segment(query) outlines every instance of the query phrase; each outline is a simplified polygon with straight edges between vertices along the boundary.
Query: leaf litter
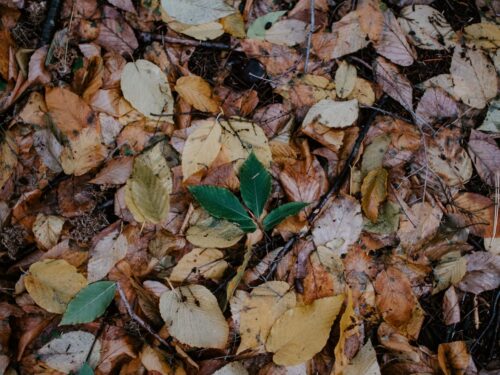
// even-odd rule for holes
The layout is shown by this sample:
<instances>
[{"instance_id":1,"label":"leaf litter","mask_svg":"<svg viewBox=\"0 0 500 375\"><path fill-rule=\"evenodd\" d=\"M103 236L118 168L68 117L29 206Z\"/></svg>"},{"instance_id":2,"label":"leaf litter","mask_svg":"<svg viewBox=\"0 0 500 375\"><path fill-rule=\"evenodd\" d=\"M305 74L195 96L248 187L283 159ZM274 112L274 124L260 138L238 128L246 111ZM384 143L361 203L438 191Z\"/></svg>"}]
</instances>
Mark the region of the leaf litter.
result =
<instances>
[{"instance_id":1,"label":"leaf litter","mask_svg":"<svg viewBox=\"0 0 500 375\"><path fill-rule=\"evenodd\" d=\"M494 4L486 1L370 0L336 2L300 0L291 2L203 0L102 1L86 0L49 2L0 0L0 266L2 270L0 308L0 373L13 374L397 374L492 374L498 372L498 331L500 268L498 56L500 35Z\"/></svg>"}]
</instances>

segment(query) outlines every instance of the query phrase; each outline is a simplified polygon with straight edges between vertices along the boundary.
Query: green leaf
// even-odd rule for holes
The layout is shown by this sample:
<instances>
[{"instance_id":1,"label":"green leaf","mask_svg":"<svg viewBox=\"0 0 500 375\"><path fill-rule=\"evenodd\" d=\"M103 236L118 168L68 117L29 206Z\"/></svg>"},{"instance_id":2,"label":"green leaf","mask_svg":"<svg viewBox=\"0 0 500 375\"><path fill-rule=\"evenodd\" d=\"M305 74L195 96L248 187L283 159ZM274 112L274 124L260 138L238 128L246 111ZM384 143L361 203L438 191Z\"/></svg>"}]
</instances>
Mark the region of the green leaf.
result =
<instances>
[{"instance_id":1,"label":"green leaf","mask_svg":"<svg viewBox=\"0 0 500 375\"><path fill-rule=\"evenodd\" d=\"M263 223L264 230L268 231L278 224L288 216L292 216L298 213L305 207L309 204L308 203L302 202L291 202L283 205L277 208L272 211L264 218Z\"/></svg>"},{"instance_id":2,"label":"green leaf","mask_svg":"<svg viewBox=\"0 0 500 375\"><path fill-rule=\"evenodd\" d=\"M94 372L90 365L88 363L84 363L84 364L80 369L78 375L94 375Z\"/></svg>"},{"instance_id":3,"label":"green leaf","mask_svg":"<svg viewBox=\"0 0 500 375\"><path fill-rule=\"evenodd\" d=\"M253 152L252 152L242 166L240 170L240 190L243 200L246 205L254 214L258 219L261 215L265 205L271 193L271 177L269 173L257 158Z\"/></svg>"},{"instance_id":4,"label":"green leaf","mask_svg":"<svg viewBox=\"0 0 500 375\"><path fill-rule=\"evenodd\" d=\"M279 11L273 12L268 13L263 16L257 18L252 24L249 28L247 32L247 37L251 39L264 39L266 30L270 28L280 17L286 13L286 11Z\"/></svg>"},{"instance_id":5,"label":"green leaf","mask_svg":"<svg viewBox=\"0 0 500 375\"><path fill-rule=\"evenodd\" d=\"M239 225L244 232L252 232L256 230L256 225L250 217L243 206L232 192L227 189L215 186L201 185L196 186L191 186L188 188L191 193L204 209L213 216L217 218L224 219Z\"/></svg>"},{"instance_id":6,"label":"green leaf","mask_svg":"<svg viewBox=\"0 0 500 375\"><path fill-rule=\"evenodd\" d=\"M61 321L60 325L78 324L92 322L103 314L113 299L116 289L116 283L111 281L101 281L90 284L79 292L69 303Z\"/></svg>"}]
</instances>

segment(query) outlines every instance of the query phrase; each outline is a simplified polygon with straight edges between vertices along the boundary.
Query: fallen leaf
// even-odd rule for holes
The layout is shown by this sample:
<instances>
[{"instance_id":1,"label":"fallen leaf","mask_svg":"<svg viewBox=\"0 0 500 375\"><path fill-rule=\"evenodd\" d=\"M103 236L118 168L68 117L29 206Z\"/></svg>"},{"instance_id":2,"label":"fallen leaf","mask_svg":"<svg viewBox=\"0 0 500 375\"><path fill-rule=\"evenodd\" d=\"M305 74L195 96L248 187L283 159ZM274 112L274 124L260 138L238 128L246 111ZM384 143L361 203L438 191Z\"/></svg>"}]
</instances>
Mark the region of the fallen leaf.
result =
<instances>
[{"instance_id":1,"label":"fallen leaf","mask_svg":"<svg viewBox=\"0 0 500 375\"><path fill-rule=\"evenodd\" d=\"M485 50L496 50L500 45L500 29L497 24L485 22L482 22L469 25L464 28L465 36L466 40L471 44L478 48Z\"/></svg>"},{"instance_id":2,"label":"fallen leaf","mask_svg":"<svg viewBox=\"0 0 500 375\"><path fill-rule=\"evenodd\" d=\"M457 117L459 112L457 104L442 88L430 88L426 89L417 106L416 113L416 120L419 125L431 125L444 120L444 119Z\"/></svg>"},{"instance_id":3,"label":"fallen leaf","mask_svg":"<svg viewBox=\"0 0 500 375\"><path fill-rule=\"evenodd\" d=\"M303 128L314 122L318 123L329 128L344 128L352 125L358 117L359 110L358 106L358 102L356 99L342 102L329 99L323 99L311 107L304 118L302 125Z\"/></svg>"},{"instance_id":4,"label":"fallen leaf","mask_svg":"<svg viewBox=\"0 0 500 375\"><path fill-rule=\"evenodd\" d=\"M143 222L149 222L157 224L166 219L170 206L170 194L172 191L172 179L170 169L167 164L166 160L162 153L163 143L158 143L157 145L135 158L132 174L125 187L125 199L127 207L132 213L136 221Z\"/></svg>"},{"instance_id":5,"label":"fallen leaf","mask_svg":"<svg viewBox=\"0 0 500 375\"><path fill-rule=\"evenodd\" d=\"M173 20L168 22L168 26L173 30L179 33L184 34L201 41L212 40L217 38L224 34L224 29L222 24L218 22L212 22L204 23L196 25L191 25L179 22Z\"/></svg>"},{"instance_id":6,"label":"fallen leaf","mask_svg":"<svg viewBox=\"0 0 500 375\"><path fill-rule=\"evenodd\" d=\"M456 341L452 342L439 344L438 351L438 359L440 368L445 375L452 375L457 374L464 375L470 373L476 373L477 370L466 344L464 341Z\"/></svg>"},{"instance_id":7,"label":"fallen leaf","mask_svg":"<svg viewBox=\"0 0 500 375\"><path fill-rule=\"evenodd\" d=\"M436 283L436 285L433 290L433 294L436 294L443 290L447 289L451 285L456 286L462 279L466 272L467 264L466 258L461 256L460 252L454 251L445 255L434 268L433 272Z\"/></svg>"},{"instance_id":8,"label":"fallen leaf","mask_svg":"<svg viewBox=\"0 0 500 375\"><path fill-rule=\"evenodd\" d=\"M430 203L425 202L413 204L410 209L411 218L404 214L401 219L400 227L398 231L398 236L400 239L401 246L406 249L412 251L418 250L424 243L434 236L437 231L440 224L443 213L438 207L433 207Z\"/></svg>"},{"instance_id":9,"label":"fallen leaf","mask_svg":"<svg viewBox=\"0 0 500 375\"><path fill-rule=\"evenodd\" d=\"M146 60L137 60L126 64L122 72L120 86L126 100L136 109L147 117L155 119L158 119L157 115L164 113L173 114L174 101L172 95L165 73L156 65Z\"/></svg>"},{"instance_id":10,"label":"fallen leaf","mask_svg":"<svg viewBox=\"0 0 500 375\"><path fill-rule=\"evenodd\" d=\"M494 139L488 135L472 129L469 140L468 147L469 153L479 175L484 182L491 186L497 186L500 182L500 149Z\"/></svg>"},{"instance_id":11,"label":"fallen leaf","mask_svg":"<svg viewBox=\"0 0 500 375\"><path fill-rule=\"evenodd\" d=\"M196 109L203 112L209 112L213 113L218 111L218 104L212 97L212 89L208 83L202 78L198 76L185 76L178 79L175 86L175 89L182 98Z\"/></svg>"},{"instance_id":12,"label":"fallen leaf","mask_svg":"<svg viewBox=\"0 0 500 375\"><path fill-rule=\"evenodd\" d=\"M362 31L367 34L372 42L377 42L381 35L384 25L384 15L381 10L381 5L379 0L360 0L358 4L356 9L358 13L360 26Z\"/></svg>"},{"instance_id":13,"label":"fallen leaf","mask_svg":"<svg viewBox=\"0 0 500 375\"><path fill-rule=\"evenodd\" d=\"M468 228L471 233L477 236L485 238L496 237L500 237L500 225L496 225L496 233L495 230L495 218L497 215L494 210L498 210L498 206L489 198L476 193L464 192L465 193L460 193L454 197L453 202L450 206L451 215L455 215L463 222L463 226Z\"/></svg>"},{"instance_id":14,"label":"fallen leaf","mask_svg":"<svg viewBox=\"0 0 500 375\"><path fill-rule=\"evenodd\" d=\"M361 163L361 174L363 178L370 172L377 169L382 168L383 164L384 157L391 143L391 137L385 133L374 138L368 146L366 146Z\"/></svg>"},{"instance_id":15,"label":"fallen leaf","mask_svg":"<svg viewBox=\"0 0 500 375\"><path fill-rule=\"evenodd\" d=\"M467 266L467 271L458 285L458 288L466 292L477 294L498 288L500 284L500 279L498 276L500 273L500 256L492 254L488 252L473 252L473 253L465 255Z\"/></svg>"},{"instance_id":16,"label":"fallen leaf","mask_svg":"<svg viewBox=\"0 0 500 375\"><path fill-rule=\"evenodd\" d=\"M230 301L233 318L238 315L240 337L241 341L237 351L238 354L250 349L257 352L265 352L265 345L267 338L272 326L279 317L288 310L296 306L296 297L294 292L286 282L278 281L269 281L253 289L251 293L241 291L237 291Z\"/></svg>"},{"instance_id":17,"label":"fallen leaf","mask_svg":"<svg viewBox=\"0 0 500 375\"><path fill-rule=\"evenodd\" d=\"M266 30L264 38L269 42L276 44L280 44L288 46L293 46L305 42L307 35L308 24L302 21L294 19L289 19L275 22L270 28Z\"/></svg>"},{"instance_id":18,"label":"fallen leaf","mask_svg":"<svg viewBox=\"0 0 500 375\"><path fill-rule=\"evenodd\" d=\"M247 35L245 29L245 22L241 14L242 13L237 12L227 16L220 20L225 32L236 38L245 38Z\"/></svg>"},{"instance_id":19,"label":"fallen leaf","mask_svg":"<svg viewBox=\"0 0 500 375\"><path fill-rule=\"evenodd\" d=\"M182 257L172 271L170 276L170 280L176 282L194 281L197 277L202 276L206 279L219 280L223 275L228 265L226 261L223 260L224 256L222 252L216 249L210 248L195 248Z\"/></svg>"},{"instance_id":20,"label":"fallen leaf","mask_svg":"<svg viewBox=\"0 0 500 375\"><path fill-rule=\"evenodd\" d=\"M363 180L361 189L362 197L362 207L365 214L373 223L377 222L380 204L384 201L387 195L387 184L388 174L384 167L370 171Z\"/></svg>"},{"instance_id":21,"label":"fallen leaf","mask_svg":"<svg viewBox=\"0 0 500 375\"><path fill-rule=\"evenodd\" d=\"M477 130L496 133L500 132L500 100L495 100L490 102L487 114L482 124Z\"/></svg>"},{"instance_id":22,"label":"fallen leaf","mask_svg":"<svg viewBox=\"0 0 500 375\"><path fill-rule=\"evenodd\" d=\"M355 85L351 93L346 99L358 99L359 104L367 106L372 106L376 99L374 90L371 83L363 78L357 77L355 83Z\"/></svg>"},{"instance_id":23,"label":"fallen leaf","mask_svg":"<svg viewBox=\"0 0 500 375\"><path fill-rule=\"evenodd\" d=\"M191 346L205 348L217 348L222 349L226 347L229 332L229 328L222 313L215 297L206 287L199 285L190 285L181 287L164 292L161 296L159 306L161 315L167 326L170 334L178 340L183 343Z\"/></svg>"},{"instance_id":24,"label":"fallen leaf","mask_svg":"<svg viewBox=\"0 0 500 375\"><path fill-rule=\"evenodd\" d=\"M287 12L285 11L277 11L275 12L270 12L258 18L252 23L248 29L247 34L248 38L257 39L264 39L267 28L266 27L272 26L282 16Z\"/></svg>"},{"instance_id":25,"label":"fallen leaf","mask_svg":"<svg viewBox=\"0 0 500 375\"><path fill-rule=\"evenodd\" d=\"M63 334L58 338L53 339L38 350L38 354L41 360L54 369L67 374L71 372L75 372L79 370L86 361L88 356L88 362L94 369L100 360L101 341L98 339L96 340L93 334L83 331L72 331ZM89 356L90 349L92 351Z\"/></svg>"},{"instance_id":26,"label":"fallen leaf","mask_svg":"<svg viewBox=\"0 0 500 375\"><path fill-rule=\"evenodd\" d=\"M342 61L339 66L335 73L335 84L336 94L341 98L348 98L353 91L356 84L357 78L357 74L355 66L349 64L345 61Z\"/></svg>"},{"instance_id":27,"label":"fallen leaf","mask_svg":"<svg viewBox=\"0 0 500 375\"><path fill-rule=\"evenodd\" d=\"M274 363L284 366L290 366L297 365L310 359L323 348L330 334L331 327L341 309L344 298L342 295L315 300L312 304L293 308L285 312L274 324L267 339L266 346L267 351L274 353L273 358Z\"/></svg>"},{"instance_id":28,"label":"fallen leaf","mask_svg":"<svg viewBox=\"0 0 500 375\"><path fill-rule=\"evenodd\" d=\"M374 70L376 81L381 87L384 92L403 106L403 107L411 112L413 107L412 103L413 99L413 89L411 83L404 75L400 73L397 67L381 57L378 57L374 63Z\"/></svg>"},{"instance_id":29,"label":"fallen leaf","mask_svg":"<svg viewBox=\"0 0 500 375\"><path fill-rule=\"evenodd\" d=\"M240 362L231 362L213 373L213 375L248 375L249 373L245 368Z\"/></svg>"},{"instance_id":30,"label":"fallen leaf","mask_svg":"<svg viewBox=\"0 0 500 375\"><path fill-rule=\"evenodd\" d=\"M338 21L332 24L332 34L335 44L333 49L330 54L330 58L339 58L345 55L353 53L367 46L368 42L366 37L366 33L362 31L357 11L350 12Z\"/></svg>"},{"instance_id":31,"label":"fallen leaf","mask_svg":"<svg viewBox=\"0 0 500 375\"><path fill-rule=\"evenodd\" d=\"M444 16L437 10L427 5L412 5L403 8L398 19L399 22L406 35L410 40L414 46L422 49L433 50L440 50L447 49L455 45L456 35Z\"/></svg>"},{"instance_id":32,"label":"fallen leaf","mask_svg":"<svg viewBox=\"0 0 500 375\"><path fill-rule=\"evenodd\" d=\"M376 52L385 57L394 63L403 66L409 66L413 64L415 58L417 57L415 52L406 39L403 31L392 11L389 9L383 13L384 18L383 29L378 40L374 45Z\"/></svg>"},{"instance_id":33,"label":"fallen leaf","mask_svg":"<svg viewBox=\"0 0 500 375\"><path fill-rule=\"evenodd\" d=\"M63 150L63 146L59 142L53 133L48 129L42 129L36 131L33 135L34 146L38 154L42 159L44 164L55 173L59 173L62 172L62 167L60 163L60 156Z\"/></svg>"},{"instance_id":34,"label":"fallen leaf","mask_svg":"<svg viewBox=\"0 0 500 375\"><path fill-rule=\"evenodd\" d=\"M382 234L390 234L397 231L399 227L400 219L400 208L398 204L393 203L390 201L386 201L379 209L379 213L378 218L376 222L372 222L371 220L365 220L363 226L363 230L373 233Z\"/></svg>"},{"instance_id":35,"label":"fallen leaf","mask_svg":"<svg viewBox=\"0 0 500 375\"><path fill-rule=\"evenodd\" d=\"M50 215L38 214L32 228L35 238L37 242L42 248L46 250L51 248L56 245L59 239L65 221L66 220L58 216Z\"/></svg>"},{"instance_id":36,"label":"fallen leaf","mask_svg":"<svg viewBox=\"0 0 500 375\"><path fill-rule=\"evenodd\" d=\"M445 325L450 325L459 323L461 321L461 317L460 308L461 308L459 298L455 287L450 286L444 294L443 299L443 303L442 307L443 313L443 320Z\"/></svg>"},{"instance_id":37,"label":"fallen leaf","mask_svg":"<svg viewBox=\"0 0 500 375\"><path fill-rule=\"evenodd\" d=\"M369 339L365 345L363 346L352 360L350 364L346 366L343 370L343 375L358 375L362 374L367 375L380 375L381 373L379 365L377 361L376 353L374 349L370 339Z\"/></svg>"},{"instance_id":38,"label":"fallen leaf","mask_svg":"<svg viewBox=\"0 0 500 375\"><path fill-rule=\"evenodd\" d=\"M176 363L170 364L165 353L160 350L145 344L140 353L140 359L142 364L148 372L150 372L162 375L184 375L185 373L183 367Z\"/></svg>"},{"instance_id":39,"label":"fallen leaf","mask_svg":"<svg viewBox=\"0 0 500 375\"><path fill-rule=\"evenodd\" d=\"M87 285L87 281L85 277L79 273L75 267L63 260L46 259L32 264L29 269L29 274L24 277L24 283L27 290L30 295L37 304L46 310L53 313L60 314L64 312L69 301L83 288Z\"/></svg>"},{"instance_id":40,"label":"fallen leaf","mask_svg":"<svg viewBox=\"0 0 500 375\"><path fill-rule=\"evenodd\" d=\"M222 18L236 12L237 11L222 0L186 0L182 2L179 2L175 0L161 0L161 4L163 8L170 16L183 23L194 25L215 21L220 18Z\"/></svg>"},{"instance_id":41,"label":"fallen leaf","mask_svg":"<svg viewBox=\"0 0 500 375\"><path fill-rule=\"evenodd\" d=\"M132 171L133 163L133 157L125 156L114 158L108 161L104 167L99 171L93 179L88 182L99 185L121 185L126 183Z\"/></svg>"},{"instance_id":42,"label":"fallen leaf","mask_svg":"<svg viewBox=\"0 0 500 375\"><path fill-rule=\"evenodd\" d=\"M341 195L334 200L320 213L315 222L312 231L313 240L316 246L325 246L336 254L340 255L346 253L350 245L356 242L361 234L362 226L362 221L361 208L358 202L353 198L349 196L345 196Z\"/></svg>"},{"instance_id":43,"label":"fallen leaf","mask_svg":"<svg viewBox=\"0 0 500 375\"><path fill-rule=\"evenodd\" d=\"M494 67L486 56L481 51L457 46L455 48L451 63L450 72L452 76L454 85L454 91L464 103L474 108L482 109L487 105L488 101L496 96L497 90L497 75Z\"/></svg>"},{"instance_id":44,"label":"fallen leaf","mask_svg":"<svg viewBox=\"0 0 500 375\"><path fill-rule=\"evenodd\" d=\"M109 6L104 6L102 10L102 21L98 25L98 37L93 41L103 47L108 51L112 51L124 56L131 56L139 45L138 41L132 28L125 20L117 9Z\"/></svg>"}]
</instances>

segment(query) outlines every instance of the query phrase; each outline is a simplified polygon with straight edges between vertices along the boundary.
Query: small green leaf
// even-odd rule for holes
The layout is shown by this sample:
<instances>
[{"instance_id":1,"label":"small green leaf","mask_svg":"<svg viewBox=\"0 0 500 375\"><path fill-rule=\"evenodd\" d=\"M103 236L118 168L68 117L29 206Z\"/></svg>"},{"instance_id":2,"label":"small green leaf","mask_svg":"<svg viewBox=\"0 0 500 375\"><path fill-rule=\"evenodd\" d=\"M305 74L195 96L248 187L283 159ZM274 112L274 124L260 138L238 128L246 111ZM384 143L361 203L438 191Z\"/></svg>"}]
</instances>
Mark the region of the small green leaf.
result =
<instances>
[{"instance_id":1,"label":"small green leaf","mask_svg":"<svg viewBox=\"0 0 500 375\"><path fill-rule=\"evenodd\" d=\"M291 202L283 205L277 208L272 211L264 218L263 223L264 230L268 231L274 227L287 217L292 216L298 213L305 207L309 204L308 203L302 202Z\"/></svg>"},{"instance_id":2,"label":"small green leaf","mask_svg":"<svg viewBox=\"0 0 500 375\"><path fill-rule=\"evenodd\" d=\"M113 299L116 289L116 283L111 281L101 281L90 284L79 292L69 303L61 321L60 325L78 324L92 322L103 314Z\"/></svg>"},{"instance_id":3,"label":"small green leaf","mask_svg":"<svg viewBox=\"0 0 500 375\"><path fill-rule=\"evenodd\" d=\"M271 177L269 173L257 158L253 152L252 152L242 166L240 170L240 190L243 200L246 205L254 214L258 218L260 217L267 201L271 193Z\"/></svg>"},{"instance_id":4,"label":"small green leaf","mask_svg":"<svg viewBox=\"0 0 500 375\"><path fill-rule=\"evenodd\" d=\"M252 232L257 229L255 224L248 214L243 206L232 192L227 189L215 186L201 185L196 186L191 186L188 188L191 193L204 209L213 216L217 218L224 219L239 225L244 232Z\"/></svg>"},{"instance_id":5,"label":"small green leaf","mask_svg":"<svg viewBox=\"0 0 500 375\"><path fill-rule=\"evenodd\" d=\"M263 16L257 18L250 26L247 32L247 37L250 39L264 39L266 30L270 28L280 17L286 13L286 11L277 11L268 13Z\"/></svg>"},{"instance_id":6,"label":"small green leaf","mask_svg":"<svg viewBox=\"0 0 500 375\"><path fill-rule=\"evenodd\" d=\"M94 372L90 365L88 363L84 363L84 364L80 369L78 375L94 375Z\"/></svg>"}]
</instances>

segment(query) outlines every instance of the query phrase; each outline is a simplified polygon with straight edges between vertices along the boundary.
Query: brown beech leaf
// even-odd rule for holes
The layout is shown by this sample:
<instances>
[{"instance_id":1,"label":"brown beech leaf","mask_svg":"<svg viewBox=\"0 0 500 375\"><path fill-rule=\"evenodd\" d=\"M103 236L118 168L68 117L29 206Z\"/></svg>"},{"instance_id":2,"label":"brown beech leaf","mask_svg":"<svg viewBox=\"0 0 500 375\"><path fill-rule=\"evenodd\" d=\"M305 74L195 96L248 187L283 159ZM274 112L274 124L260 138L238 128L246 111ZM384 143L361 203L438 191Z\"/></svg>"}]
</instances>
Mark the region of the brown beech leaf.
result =
<instances>
[{"instance_id":1,"label":"brown beech leaf","mask_svg":"<svg viewBox=\"0 0 500 375\"><path fill-rule=\"evenodd\" d=\"M362 31L366 33L372 42L377 42L380 38L382 31L384 27L384 15L381 10L380 5L381 5L379 0L360 0L358 3L356 10L357 10L359 17L359 21Z\"/></svg>"},{"instance_id":2,"label":"brown beech leaf","mask_svg":"<svg viewBox=\"0 0 500 375\"><path fill-rule=\"evenodd\" d=\"M438 207L433 207L430 203L424 202L422 203L417 203L411 206L410 215L402 215L400 226L398 233L403 248L414 251L419 249L426 242L435 235L438 229L443 213Z\"/></svg>"},{"instance_id":3,"label":"brown beech leaf","mask_svg":"<svg viewBox=\"0 0 500 375\"><path fill-rule=\"evenodd\" d=\"M450 286L444 294L443 299L443 304L442 308L443 312L443 320L446 325L450 325L454 324L459 323L461 319L461 315L460 311L461 305L458 295L454 286Z\"/></svg>"},{"instance_id":4,"label":"brown beech leaf","mask_svg":"<svg viewBox=\"0 0 500 375\"><path fill-rule=\"evenodd\" d=\"M330 58L338 58L355 52L367 46L368 42L366 38L366 34L362 29L357 11L350 12L338 21L332 24L332 32L335 42L333 50L330 53Z\"/></svg>"},{"instance_id":5,"label":"brown beech leaf","mask_svg":"<svg viewBox=\"0 0 500 375\"><path fill-rule=\"evenodd\" d=\"M496 232L494 232L495 228L495 210L499 208L491 199L480 194L468 192L463 192L454 197L453 202L449 208L451 215L457 216L458 219L461 220L463 225L468 228L471 233L477 236L485 238L496 237L500 237L500 225L496 224Z\"/></svg>"},{"instance_id":6,"label":"brown beech leaf","mask_svg":"<svg viewBox=\"0 0 500 375\"><path fill-rule=\"evenodd\" d=\"M105 166L101 169L93 179L88 182L99 185L120 185L125 184L130 175L132 171L133 161L133 157L125 156L114 158L108 161Z\"/></svg>"},{"instance_id":7,"label":"brown beech leaf","mask_svg":"<svg viewBox=\"0 0 500 375\"><path fill-rule=\"evenodd\" d=\"M378 218L380 204L384 201L387 195L387 186L388 172L383 168L378 168L369 172L364 179L361 187L362 201L362 207L365 214L374 224Z\"/></svg>"},{"instance_id":8,"label":"brown beech leaf","mask_svg":"<svg viewBox=\"0 0 500 375\"><path fill-rule=\"evenodd\" d=\"M116 9L108 6L103 6L103 16L102 21L99 25L99 34L95 42L103 47L107 50L115 52L125 56L130 56L139 45L133 30Z\"/></svg>"},{"instance_id":9,"label":"brown beech leaf","mask_svg":"<svg viewBox=\"0 0 500 375\"><path fill-rule=\"evenodd\" d=\"M417 121L420 125L436 123L448 118L455 118L459 113L457 104L442 88L427 88L418 104L416 109Z\"/></svg>"},{"instance_id":10,"label":"brown beech leaf","mask_svg":"<svg viewBox=\"0 0 500 375\"><path fill-rule=\"evenodd\" d=\"M413 100L413 89L409 80L402 74L401 74L396 66L392 64L382 57L378 57L374 63L374 70L376 81L381 87L383 91L389 95L392 98L398 102L406 109L412 112L413 106L412 102Z\"/></svg>"},{"instance_id":11,"label":"brown beech leaf","mask_svg":"<svg viewBox=\"0 0 500 375\"><path fill-rule=\"evenodd\" d=\"M65 221L63 218L57 216L51 215L38 214L32 229L36 240L39 245L44 249L49 249L57 244L60 235Z\"/></svg>"},{"instance_id":12,"label":"brown beech leaf","mask_svg":"<svg viewBox=\"0 0 500 375\"><path fill-rule=\"evenodd\" d=\"M388 267L385 271L381 271L377 276L374 286L377 294L376 299L377 307L386 322L396 327L401 326L409 321L412 316L412 312L416 302L409 280L404 273L394 267Z\"/></svg>"},{"instance_id":13,"label":"brown beech leaf","mask_svg":"<svg viewBox=\"0 0 500 375\"><path fill-rule=\"evenodd\" d=\"M477 370L466 344L464 341L453 341L455 342L443 343L438 346L438 354L439 366L445 375L466 374L477 373Z\"/></svg>"},{"instance_id":14,"label":"brown beech leaf","mask_svg":"<svg viewBox=\"0 0 500 375\"><path fill-rule=\"evenodd\" d=\"M479 175L484 182L491 186L496 186L500 184L500 149L494 139L490 136L484 133L472 129L469 140L468 147L469 153Z\"/></svg>"},{"instance_id":15,"label":"brown beech leaf","mask_svg":"<svg viewBox=\"0 0 500 375\"><path fill-rule=\"evenodd\" d=\"M175 91L177 91L182 98L196 109L203 112L208 112L215 113L218 109L218 103L212 98L212 89L208 83L202 78L198 76L186 76L178 79L175 86Z\"/></svg>"},{"instance_id":16,"label":"brown beech leaf","mask_svg":"<svg viewBox=\"0 0 500 375\"><path fill-rule=\"evenodd\" d=\"M377 53L385 57L394 63L403 66L408 66L412 65L417 55L406 39L405 35L392 11L389 9L383 13L384 20L382 32L378 40L375 44L375 49Z\"/></svg>"},{"instance_id":17,"label":"brown beech leaf","mask_svg":"<svg viewBox=\"0 0 500 375\"><path fill-rule=\"evenodd\" d=\"M467 263L467 272L458 285L458 288L466 292L477 294L479 294L485 291L496 289L500 284L500 255L495 255L488 252L474 252L465 256Z\"/></svg>"}]
</instances>

